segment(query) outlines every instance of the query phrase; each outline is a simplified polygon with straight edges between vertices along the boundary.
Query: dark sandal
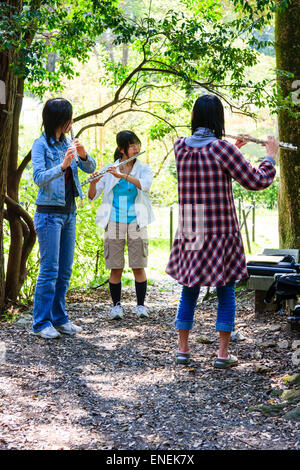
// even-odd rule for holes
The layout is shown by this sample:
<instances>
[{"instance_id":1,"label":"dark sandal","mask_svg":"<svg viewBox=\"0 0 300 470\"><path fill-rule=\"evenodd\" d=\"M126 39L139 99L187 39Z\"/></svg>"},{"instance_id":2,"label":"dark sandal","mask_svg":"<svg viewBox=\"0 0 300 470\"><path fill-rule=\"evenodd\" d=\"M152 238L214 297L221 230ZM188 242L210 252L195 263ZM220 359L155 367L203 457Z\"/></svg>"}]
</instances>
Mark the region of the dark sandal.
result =
<instances>
[{"instance_id":1,"label":"dark sandal","mask_svg":"<svg viewBox=\"0 0 300 470\"><path fill-rule=\"evenodd\" d=\"M228 359L224 359L218 358L215 360L213 364L214 368L221 369L226 369L238 365L238 358L233 355L229 355L229 357Z\"/></svg>"},{"instance_id":2,"label":"dark sandal","mask_svg":"<svg viewBox=\"0 0 300 470\"><path fill-rule=\"evenodd\" d=\"M190 353L185 353L177 351L176 352L176 364L187 365L190 363Z\"/></svg>"}]
</instances>

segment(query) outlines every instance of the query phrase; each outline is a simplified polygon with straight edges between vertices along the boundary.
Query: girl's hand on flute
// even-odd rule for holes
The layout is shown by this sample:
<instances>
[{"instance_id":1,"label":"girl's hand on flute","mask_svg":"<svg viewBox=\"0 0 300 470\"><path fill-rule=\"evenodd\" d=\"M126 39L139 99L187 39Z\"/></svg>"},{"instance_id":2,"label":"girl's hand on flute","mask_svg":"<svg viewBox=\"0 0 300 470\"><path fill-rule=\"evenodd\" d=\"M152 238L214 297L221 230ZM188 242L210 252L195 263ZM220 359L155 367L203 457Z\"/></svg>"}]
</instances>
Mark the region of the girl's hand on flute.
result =
<instances>
[{"instance_id":1,"label":"girl's hand on flute","mask_svg":"<svg viewBox=\"0 0 300 470\"><path fill-rule=\"evenodd\" d=\"M103 176L104 175L100 175L99 178L96 179L90 182L89 188L88 191L88 197L92 200L93 200L96 194L96 184ZM98 173L99 172L95 172L90 175L91 178L97 175Z\"/></svg>"},{"instance_id":2,"label":"girl's hand on flute","mask_svg":"<svg viewBox=\"0 0 300 470\"><path fill-rule=\"evenodd\" d=\"M74 157L74 148L70 147L69 147L64 157L63 164L62 162L61 167L63 171L66 170L67 167L69 167Z\"/></svg>"},{"instance_id":3,"label":"girl's hand on flute","mask_svg":"<svg viewBox=\"0 0 300 470\"><path fill-rule=\"evenodd\" d=\"M235 145L239 148L240 148L248 143L247 141L242 138L245 137L249 137L247 138L251 137L250 135L246 134L238 134L238 137L240 137L236 140Z\"/></svg>"},{"instance_id":4,"label":"girl's hand on flute","mask_svg":"<svg viewBox=\"0 0 300 470\"><path fill-rule=\"evenodd\" d=\"M74 139L73 144L74 145L79 156L82 160L86 160L87 158L87 154L84 147L78 140L79 139Z\"/></svg>"},{"instance_id":5,"label":"girl's hand on flute","mask_svg":"<svg viewBox=\"0 0 300 470\"><path fill-rule=\"evenodd\" d=\"M114 177L119 178L124 178L126 175L122 173L120 173L114 166L107 168L107 172L113 175Z\"/></svg>"},{"instance_id":6,"label":"girl's hand on flute","mask_svg":"<svg viewBox=\"0 0 300 470\"><path fill-rule=\"evenodd\" d=\"M96 179L90 182L90 186L96 186L96 183L105 175L100 175L99 178ZM98 172L95 172L91 174L90 177L91 178L92 178L98 174Z\"/></svg>"},{"instance_id":7,"label":"girl's hand on flute","mask_svg":"<svg viewBox=\"0 0 300 470\"><path fill-rule=\"evenodd\" d=\"M279 142L272 136L268 136L268 141L264 143L260 144L266 147L266 149L267 155L275 159L276 161L276 156L279 146Z\"/></svg>"}]
</instances>

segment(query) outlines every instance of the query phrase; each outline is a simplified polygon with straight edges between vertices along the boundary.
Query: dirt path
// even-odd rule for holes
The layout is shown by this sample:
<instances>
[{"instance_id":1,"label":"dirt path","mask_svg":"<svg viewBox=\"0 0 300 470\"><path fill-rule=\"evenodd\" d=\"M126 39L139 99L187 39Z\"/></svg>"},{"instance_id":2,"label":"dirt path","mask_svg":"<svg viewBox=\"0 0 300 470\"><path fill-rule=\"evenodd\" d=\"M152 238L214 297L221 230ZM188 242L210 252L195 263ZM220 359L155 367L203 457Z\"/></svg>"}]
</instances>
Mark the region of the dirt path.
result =
<instances>
[{"instance_id":1,"label":"dirt path","mask_svg":"<svg viewBox=\"0 0 300 470\"><path fill-rule=\"evenodd\" d=\"M273 416L264 415L258 405L275 405L281 403L280 393L288 388L282 377L300 372L292 361L292 341L285 332L286 318L278 314L270 316L268 323L259 322L254 318L252 294L243 290L238 296L237 328L245 337L244 341L232 343L231 351L240 358L240 366L226 371L213 370L212 365L218 345L215 329L215 299L198 305L196 325L192 335L193 364L188 368L174 365L174 354L176 346L176 333L173 326L179 294L178 286L171 284L158 284L148 290L147 303L150 310L150 319L138 320L132 312L135 302L134 290L130 287L122 290L126 315L122 321L111 321L108 316L110 305L107 286L86 295L76 292L68 295L68 310L71 320L83 327L83 332L75 337L64 336L58 340L46 341L31 334L31 324L25 315L19 318L23 321L0 325L0 340L6 346L6 361L0 365L0 449L126 449L131 450L152 449L300 449L300 422L286 419L285 413L296 408L295 401Z\"/></svg>"}]
</instances>

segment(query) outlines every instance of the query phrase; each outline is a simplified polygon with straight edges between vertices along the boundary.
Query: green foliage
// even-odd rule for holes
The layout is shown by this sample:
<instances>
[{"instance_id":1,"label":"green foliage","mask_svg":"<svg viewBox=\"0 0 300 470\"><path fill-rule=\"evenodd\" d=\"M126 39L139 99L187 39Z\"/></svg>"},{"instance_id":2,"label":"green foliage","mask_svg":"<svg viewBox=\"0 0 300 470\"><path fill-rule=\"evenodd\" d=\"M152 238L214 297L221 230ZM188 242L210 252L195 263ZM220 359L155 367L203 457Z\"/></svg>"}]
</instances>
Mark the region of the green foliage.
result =
<instances>
[{"instance_id":1,"label":"green foliage","mask_svg":"<svg viewBox=\"0 0 300 470\"><path fill-rule=\"evenodd\" d=\"M288 2L233 1L238 13L227 12L223 1L183 0L173 5L162 16L160 8L168 9L169 3L156 7L153 13L146 13L145 2L129 1L120 3L116 0L51 0L43 1L40 8L33 7L34 2L24 1L22 11L14 10L13 15L6 3L0 0L0 51L5 50L13 53L12 67L16 75L26 79L27 92L44 97L63 90L67 82L76 79L80 69L84 74L85 66L96 44L101 48L99 73L95 70L95 82L90 84L95 108L99 105L97 92L99 83L107 86L107 96L119 98L107 111L112 114L126 111L126 104L130 110L145 110L146 121L138 112L130 114L130 118L119 120L109 130L106 144L109 150L104 151L104 162L111 162L115 132L122 126L140 132L145 141L150 136L154 171L159 168L161 153L156 151L168 142L167 136L176 137L177 129L190 123L190 111L195 98L206 91L224 96L231 109L249 113L249 102L263 111L267 105L272 112L276 112L278 106L293 108L292 99L282 97L276 88L275 75L265 77L265 68L260 77L251 74L251 69L258 64L266 47L272 47L272 35L264 36L277 4L283 5ZM103 261L103 241L97 231L94 222L97 203L92 208L87 202L78 208L76 249L71 287L88 285L95 286L107 277ZM171 204L177 201L177 184L174 160L170 165L166 159L164 167L154 181L151 192L154 204ZM247 192L240 187L235 187L235 196L251 201L254 194L267 207L273 207L276 201L276 184L269 189L259 193ZM37 274L38 254L37 245L29 260L28 267L29 277L22 291L24 298L31 298ZM33 215L36 190L24 176L20 196L29 212ZM104 32L110 32L116 60L109 60L103 37ZM49 72L46 67L49 53L56 53L58 57L55 72ZM83 113L88 111L80 90L73 104ZM122 46L127 43L130 53L127 65L122 64ZM104 119L112 116L103 113Z\"/></svg>"},{"instance_id":2,"label":"green foliage","mask_svg":"<svg viewBox=\"0 0 300 470\"><path fill-rule=\"evenodd\" d=\"M27 90L42 97L44 93L62 91L65 79L71 79L78 74L74 60L86 63L92 50L103 33L109 31L113 39L112 43L114 47L127 43L135 53L133 62L125 66L119 61L105 61L106 72L101 78L101 82L108 84L116 91L120 86L125 95L121 99L139 107L150 81L161 84L168 84L184 92L181 108L185 107L185 101L205 90L229 97L239 102L238 109L249 113L249 102L260 108L266 105L276 111L278 94L276 94L275 80L265 79L258 82L247 79L247 69L258 63L258 51L272 45L270 38L258 37L255 33L268 25L277 7L282 6L289 2L232 0L236 11L244 13L230 18L224 16L225 7L221 1L180 0L177 10L171 8L161 17L146 12L142 5L138 10L140 17L136 16L134 4L127 2L121 6L117 0L82 0L75 2L71 0L49 0L37 8L33 2L24 2L20 11L15 10L0 1L3 14L0 20L0 50L12 50L14 59L11 64L15 74L26 79ZM58 55L55 72L48 72L46 65L50 53ZM161 138L166 130L157 133L157 138ZM156 114L164 110L157 105ZM175 128L176 122L169 126L169 131ZM291 106L291 100L284 103Z\"/></svg>"},{"instance_id":3,"label":"green foliage","mask_svg":"<svg viewBox=\"0 0 300 470\"><path fill-rule=\"evenodd\" d=\"M274 40L274 28L273 26L269 26L264 29L264 31L260 33L261 32L254 31L253 34L254 38L257 42L255 45L253 40L253 45L250 47L254 47L261 52L266 55L270 56L275 57Z\"/></svg>"},{"instance_id":4,"label":"green foliage","mask_svg":"<svg viewBox=\"0 0 300 470\"><path fill-rule=\"evenodd\" d=\"M267 41L255 40L249 32L257 26L257 22L248 18L226 20L220 16L222 2L199 2L195 0L192 6L200 15L190 15L186 12L167 11L163 18L145 17L136 20L137 28L131 46L131 62L124 67L120 60L108 61L104 65L106 72L102 75L101 82L112 88L113 93L117 93L121 102L128 102L131 109L142 108L144 112L156 117L160 122L153 122L148 129L148 134L152 140L163 140L168 134L177 135L177 128L182 127L183 112L191 109L194 99L205 92L213 92L225 96L228 104L232 97L237 104L230 107L234 110L241 110L249 114L249 102L261 109L267 105L276 112L276 99L277 95L275 76L250 79L249 69L256 65L260 56L255 49L267 45ZM146 104L150 88L155 96L155 102L152 94L151 113L142 106ZM168 89L163 95L155 91L158 87ZM174 101L175 91L177 95Z\"/></svg>"},{"instance_id":5,"label":"green foliage","mask_svg":"<svg viewBox=\"0 0 300 470\"><path fill-rule=\"evenodd\" d=\"M279 181L279 177L277 175L272 185L268 188L264 190L260 191L251 191L244 188L239 184L237 182L233 182L233 193L235 199L241 198L241 201L245 203L252 203L255 201L256 204L267 209L271 210L275 208L277 204L278 198Z\"/></svg>"},{"instance_id":6,"label":"green foliage","mask_svg":"<svg viewBox=\"0 0 300 470\"><path fill-rule=\"evenodd\" d=\"M20 295L20 299L21 303L27 304L33 301L35 288L39 272L39 264L40 262L38 249L37 244L34 249L30 254L26 264L26 268L27 272L26 278L21 290Z\"/></svg>"},{"instance_id":7,"label":"green foliage","mask_svg":"<svg viewBox=\"0 0 300 470\"><path fill-rule=\"evenodd\" d=\"M272 19L272 15L278 8L283 9L289 6L292 2L292 0L251 0L231 0L236 7L236 11L241 11L245 14L251 19L252 19L258 16L258 14L263 15L263 22L266 23Z\"/></svg>"},{"instance_id":8,"label":"green foliage","mask_svg":"<svg viewBox=\"0 0 300 470\"><path fill-rule=\"evenodd\" d=\"M183 4L184 3L188 9L192 10L193 14L197 15L199 17L206 17L209 10L209 18L208 16L209 21L218 21L222 18L223 14L223 2L218 1L214 0L206 0L205 2L197 0L183 0Z\"/></svg>"},{"instance_id":9,"label":"green foliage","mask_svg":"<svg viewBox=\"0 0 300 470\"><path fill-rule=\"evenodd\" d=\"M170 125L164 122L158 122L149 127L148 132L149 135L152 140L162 140L166 135L170 133Z\"/></svg>"},{"instance_id":10,"label":"green foliage","mask_svg":"<svg viewBox=\"0 0 300 470\"><path fill-rule=\"evenodd\" d=\"M103 238L96 227L95 222L96 212L100 201L92 206L86 199L81 203L77 200L77 216L76 239L75 254L72 275L70 283L70 288L79 287L95 287L105 281L108 277L108 271L105 269L103 251ZM39 258L38 241L35 246L29 257L27 264L27 276L22 288L20 296L20 300L26 303L33 300L34 292L39 270ZM33 218L35 210L35 202L38 190L32 179L32 171L30 163L23 175L20 188L20 203L29 213ZM8 254L10 239L8 227L5 226L4 235L4 241L5 253ZM81 175L83 179L87 175Z\"/></svg>"},{"instance_id":11,"label":"green foliage","mask_svg":"<svg viewBox=\"0 0 300 470\"><path fill-rule=\"evenodd\" d=\"M13 52L13 60L10 65L16 76L27 79L27 89L41 97L47 91L57 92L62 89L61 81L63 77L69 79L75 76L74 58L84 63L88 60L89 53L94 45L96 38L108 28L112 28L126 42L131 36L133 28L124 19L115 0L89 0L73 2L72 0L50 0L42 3L40 7L36 7L33 2L25 2L20 10L8 5L4 2L0 2L1 15L0 20L0 50L9 50ZM59 58L55 72L49 72L45 66L50 52L55 52Z\"/></svg>"},{"instance_id":12,"label":"green foliage","mask_svg":"<svg viewBox=\"0 0 300 470\"><path fill-rule=\"evenodd\" d=\"M77 222L76 237L75 254L71 282L71 287L84 287L101 284L105 279L109 277L104 265L103 242L103 238L95 224L96 211L99 204L92 206L87 202L81 204L77 204Z\"/></svg>"},{"instance_id":13,"label":"green foliage","mask_svg":"<svg viewBox=\"0 0 300 470\"><path fill-rule=\"evenodd\" d=\"M153 204L160 205L162 204L168 206L176 202L178 198L178 192L176 170L174 161L171 162L168 168L164 169L157 178L155 178L151 188L151 199Z\"/></svg>"}]
</instances>

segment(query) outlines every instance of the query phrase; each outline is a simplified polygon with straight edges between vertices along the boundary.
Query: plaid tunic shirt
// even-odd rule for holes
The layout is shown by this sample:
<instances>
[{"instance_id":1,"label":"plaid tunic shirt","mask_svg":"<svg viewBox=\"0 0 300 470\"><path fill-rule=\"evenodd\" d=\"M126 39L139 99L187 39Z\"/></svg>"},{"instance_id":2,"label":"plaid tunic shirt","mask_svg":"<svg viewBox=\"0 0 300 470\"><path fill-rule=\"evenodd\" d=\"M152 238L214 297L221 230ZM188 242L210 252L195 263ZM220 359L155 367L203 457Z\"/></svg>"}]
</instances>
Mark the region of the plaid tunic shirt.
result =
<instances>
[{"instance_id":1,"label":"plaid tunic shirt","mask_svg":"<svg viewBox=\"0 0 300 470\"><path fill-rule=\"evenodd\" d=\"M232 188L232 178L239 182L242 186L249 190L262 190L271 185L276 173L274 166L270 161L265 160L255 169L243 156L238 148L224 140L216 140L201 148L193 148L186 145L183 137L175 142L174 148L176 161L178 184L179 214L179 223L166 271L172 277L182 284L190 287L195 285L208 286L219 286L248 277L244 250L234 203Z\"/></svg>"}]
</instances>

